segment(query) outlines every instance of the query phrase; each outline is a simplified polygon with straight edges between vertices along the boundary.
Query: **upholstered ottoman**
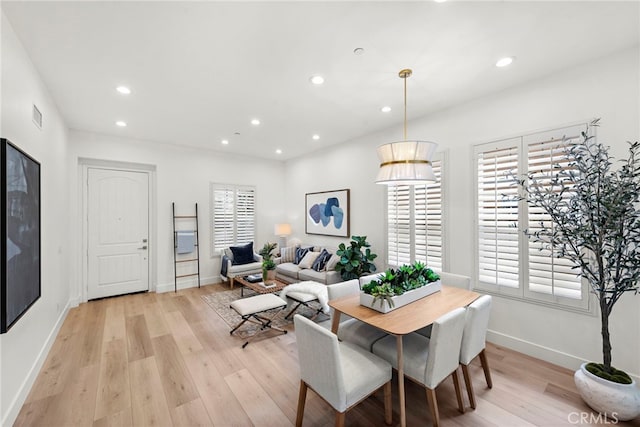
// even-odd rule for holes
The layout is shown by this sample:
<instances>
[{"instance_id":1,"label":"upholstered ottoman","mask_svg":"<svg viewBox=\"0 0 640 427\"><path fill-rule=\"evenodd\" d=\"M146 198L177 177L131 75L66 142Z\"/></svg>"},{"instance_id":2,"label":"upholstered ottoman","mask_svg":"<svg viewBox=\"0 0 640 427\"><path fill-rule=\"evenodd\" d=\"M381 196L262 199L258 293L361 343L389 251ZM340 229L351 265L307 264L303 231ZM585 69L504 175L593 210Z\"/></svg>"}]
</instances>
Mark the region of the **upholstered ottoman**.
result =
<instances>
[{"instance_id":1,"label":"upholstered ottoman","mask_svg":"<svg viewBox=\"0 0 640 427\"><path fill-rule=\"evenodd\" d=\"M278 314L279 310L274 312L271 316L267 316L266 312L286 307L287 302L273 294L262 294L233 301L229 306L240 315L242 319L229 333L232 334L247 321L260 325L260 330L249 338L242 346L242 348L246 347L251 339L268 329L276 330L286 334L286 330L276 327L271 324L274 319Z\"/></svg>"}]
</instances>

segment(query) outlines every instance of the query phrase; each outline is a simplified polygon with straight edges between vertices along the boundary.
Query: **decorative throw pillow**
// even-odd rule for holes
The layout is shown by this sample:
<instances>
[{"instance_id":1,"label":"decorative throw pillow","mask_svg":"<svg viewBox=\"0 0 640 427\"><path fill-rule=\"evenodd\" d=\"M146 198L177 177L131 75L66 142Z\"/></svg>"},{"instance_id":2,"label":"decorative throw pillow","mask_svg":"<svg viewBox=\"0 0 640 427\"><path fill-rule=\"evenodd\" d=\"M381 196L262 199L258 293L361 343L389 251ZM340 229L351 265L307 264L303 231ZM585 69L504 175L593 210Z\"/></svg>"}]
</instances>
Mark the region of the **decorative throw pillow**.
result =
<instances>
[{"instance_id":1,"label":"decorative throw pillow","mask_svg":"<svg viewBox=\"0 0 640 427\"><path fill-rule=\"evenodd\" d=\"M334 271L336 266L338 263L340 259L339 255L333 254L330 258L326 265L326 271Z\"/></svg>"},{"instance_id":2,"label":"decorative throw pillow","mask_svg":"<svg viewBox=\"0 0 640 427\"><path fill-rule=\"evenodd\" d=\"M308 269L312 268L313 264L320 254L319 252L308 251L300 262L299 267L303 269Z\"/></svg>"},{"instance_id":3,"label":"decorative throw pillow","mask_svg":"<svg viewBox=\"0 0 640 427\"><path fill-rule=\"evenodd\" d=\"M250 263L254 262L253 242L248 243L248 244L240 246L231 246L230 248L233 254L233 260L232 265L241 265Z\"/></svg>"},{"instance_id":4,"label":"decorative throw pillow","mask_svg":"<svg viewBox=\"0 0 640 427\"><path fill-rule=\"evenodd\" d=\"M307 253L308 251L309 253L309 248L297 248L295 252L294 263L295 264L299 264Z\"/></svg>"},{"instance_id":5,"label":"decorative throw pillow","mask_svg":"<svg viewBox=\"0 0 640 427\"><path fill-rule=\"evenodd\" d=\"M327 262L328 262L332 255L333 254L329 253L326 249L323 249L318 256L312 266L312 269L319 272L325 270Z\"/></svg>"},{"instance_id":6,"label":"decorative throw pillow","mask_svg":"<svg viewBox=\"0 0 640 427\"><path fill-rule=\"evenodd\" d=\"M294 262L295 257L296 247L285 247L281 249L281 262L284 263L290 263Z\"/></svg>"}]
</instances>

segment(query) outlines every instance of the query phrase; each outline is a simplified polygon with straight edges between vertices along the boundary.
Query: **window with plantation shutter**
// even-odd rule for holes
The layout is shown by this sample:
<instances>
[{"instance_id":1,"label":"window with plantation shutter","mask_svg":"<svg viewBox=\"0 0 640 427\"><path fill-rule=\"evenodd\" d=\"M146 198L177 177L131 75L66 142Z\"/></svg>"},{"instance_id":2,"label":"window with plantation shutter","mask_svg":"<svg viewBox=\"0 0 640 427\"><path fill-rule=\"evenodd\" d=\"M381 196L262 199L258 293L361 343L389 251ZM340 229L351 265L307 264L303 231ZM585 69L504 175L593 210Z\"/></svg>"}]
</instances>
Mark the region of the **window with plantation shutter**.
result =
<instances>
[{"instance_id":1,"label":"window with plantation shutter","mask_svg":"<svg viewBox=\"0 0 640 427\"><path fill-rule=\"evenodd\" d=\"M255 238L255 188L251 187L211 183L211 192L212 232L212 255L226 247L252 242Z\"/></svg>"},{"instance_id":2,"label":"window with plantation shutter","mask_svg":"<svg viewBox=\"0 0 640 427\"><path fill-rule=\"evenodd\" d=\"M538 243L527 241L528 261L528 285L525 291L525 295L530 298L546 301L562 300L565 304L579 306L581 300L586 299L586 288L577 274L578 270L572 268L573 264L567 260L553 256L555 248L544 248ZM527 151L527 163L525 172L539 182L545 185L551 185L552 176L560 170L567 170L570 166L568 161L564 154L564 146L581 141L581 132L585 130L584 126L575 126L570 128L565 128L560 136L557 132L542 133L523 137L523 145ZM540 224L551 225L549 216L539 208L532 208L524 203L523 208L526 212L527 222L526 226L532 233L540 229ZM565 192L563 197L570 197L571 192Z\"/></svg>"},{"instance_id":3,"label":"window with plantation shutter","mask_svg":"<svg viewBox=\"0 0 640 427\"><path fill-rule=\"evenodd\" d=\"M579 141L581 133L586 129L586 124L542 132L476 146L474 152L476 170L477 244L477 286L482 289L523 299L581 310L588 310L588 289L568 260L556 257L555 249L532 242L521 233L524 228L534 233L542 224L550 225L549 218L541 209L528 207L526 200L519 200L519 190L516 179L530 175L538 182L544 185L551 185L552 176L561 169L567 169L570 165L564 154L564 145ZM571 193L565 193L565 197L569 197Z\"/></svg>"},{"instance_id":4,"label":"window with plantation shutter","mask_svg":"<svg viewBox=\"0 0 640 427\"><path fill-rule=\"evenodd\" d=\"M485 151L477 153L477 168L478 242L478 278L480 282L502 287L519 288L519 233L515 226L518 221L518 201L508 199L517 197L518 191L515 179L509 178L508 173L517 171L518 165L518 146L514 140L508 140L485 148Z\"/></svg>"},{"instance_id":5,"label":"window with plantation shutter","mask_svg":"<svg viewBox=\"0 0 640 427\"><path fill-rule=\"evenodd\" d=\"M420 261L436 271L442 271L443 261L443 193L441 183L443 159L438 152L431 161L437 181L426 185L404 185L387 187L387 264L392 267L396 267L416 261Z\"/></svg>"}]
</instances>

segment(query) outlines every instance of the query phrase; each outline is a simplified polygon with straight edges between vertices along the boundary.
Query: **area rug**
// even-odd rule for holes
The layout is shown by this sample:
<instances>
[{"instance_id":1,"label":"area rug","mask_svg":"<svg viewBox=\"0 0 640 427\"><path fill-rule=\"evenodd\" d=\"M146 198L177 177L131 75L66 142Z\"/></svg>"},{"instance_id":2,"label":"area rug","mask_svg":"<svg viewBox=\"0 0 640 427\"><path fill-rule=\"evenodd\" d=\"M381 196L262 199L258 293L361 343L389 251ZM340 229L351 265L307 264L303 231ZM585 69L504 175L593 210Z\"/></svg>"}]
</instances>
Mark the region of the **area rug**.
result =
<instances>
[{"instance_id":1,"label":"area rug","mask_svg":"<svg viewBox=\"0 0 640 427\"><path fill-rule=\"evenodd\" d=\"M230 330L238 324L242 319L234 310L230 308L230 304L234 301L241 298L241 290L237 287L236 289L228 290L205 295L201 297L229 326ZM254 323L246 322L241 328L234 332L234 336L246 338L258 332L260 326ZM287 308L279 310L272 324L277 327L283 328L293 323L293 316L288 319L284 318L288 312ZM295 312L311 319L316 314L316 310L301 306ZM318 317L314 319L317 322L328 320L329 317L321 313ZM268 316L272 315L274 311L268 311ZM245 296L252 291L245 290ZM316 302L315 301L311 303L313 307Z\"/></svg>"}]
</instances>

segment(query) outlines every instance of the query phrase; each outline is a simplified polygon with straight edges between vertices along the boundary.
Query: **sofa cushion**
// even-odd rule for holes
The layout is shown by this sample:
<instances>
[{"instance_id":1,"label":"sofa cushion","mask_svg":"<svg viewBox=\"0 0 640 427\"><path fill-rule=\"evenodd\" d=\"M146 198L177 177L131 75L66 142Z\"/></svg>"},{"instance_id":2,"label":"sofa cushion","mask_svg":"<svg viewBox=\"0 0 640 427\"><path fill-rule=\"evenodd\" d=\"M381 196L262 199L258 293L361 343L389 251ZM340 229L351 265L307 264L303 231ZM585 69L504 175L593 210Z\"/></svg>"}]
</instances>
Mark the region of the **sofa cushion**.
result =
<instances>
[{"instance_id":1,"label":"sofa cushion","mask_svg":"<svg viewBox=\"0 0 640 427\"><path fill-rule=\"evenodd\" d=\"M285 275L290 277L297 278L298 278L298 272L301 270L298 265L291 263L286 263L282 264L278 264L276 268L277 273Z\"/></svg>"},{"instance_id":2,"label":"sofa cushion","mask_svg":"<svg viewBox=\"0 0 640 427\"><path fill-rule=\"evenodd\" d=\"M321 254L318 252L316 252L308 251L298 265L301 269L311 269L315 261L319 256Z\"/></svg>"},{"instance_id":3,"label":"sofa cushion","mask_svg":"<svg viewBox=\"0 0 640 427\"><path fill-rule=\"evenodd\" d=\"M295 258L296 247L285 247L281 249L281 262L284 263L293 263Z\"/></svg>"},{"instance_id":4,"label":"sofa cushion","mask_svg":"<svg viewBox=\"0 0 640 427\"><path fill-rule=\"evenodd\" d=\"M308 280L323 283L325 283L326 277L326 272L322 271L318 272L312 269L303 269L298 272L299 280L304 281Z\"/></svg>"},{"instance_id":5,"label":"sofa cushion","mask_svg":"<svg viewBox=\"0 0 640 427\"><path fill-rule=\"evenodd\" d=\"M293 263L295 264L299 264L310 249L311 248L297 248L295 252L295 257Z\"/></svg>"},{"instance_id":6,"label":"sofa cushion","mask_svg":"<svg viewBox=\"0 0 640 427\"><path fill-rule=\"evenodd\" d=\"M323 249L312 265L312 269L316 271L321 271L325 270L327 262L328 262L332 255L333 254L329 253L326 249Z\"/></svg>"},{"instance_id":7,"label":"sofa cushion","mask_svg":"<svg viewBox=\"0 0 640 427\"><path fill-rule=\"evenodd\" d=\"M253 242L240 246L231 246L230 248L233 254L232 265L241 265L250 263L255 262L254 257L253 246Z\"/></svg>"}]
</instances>

